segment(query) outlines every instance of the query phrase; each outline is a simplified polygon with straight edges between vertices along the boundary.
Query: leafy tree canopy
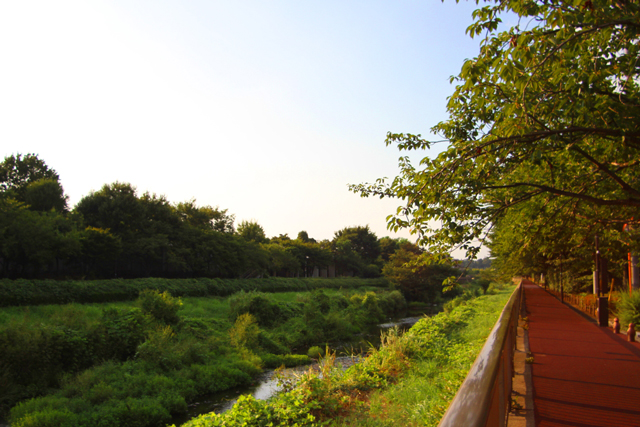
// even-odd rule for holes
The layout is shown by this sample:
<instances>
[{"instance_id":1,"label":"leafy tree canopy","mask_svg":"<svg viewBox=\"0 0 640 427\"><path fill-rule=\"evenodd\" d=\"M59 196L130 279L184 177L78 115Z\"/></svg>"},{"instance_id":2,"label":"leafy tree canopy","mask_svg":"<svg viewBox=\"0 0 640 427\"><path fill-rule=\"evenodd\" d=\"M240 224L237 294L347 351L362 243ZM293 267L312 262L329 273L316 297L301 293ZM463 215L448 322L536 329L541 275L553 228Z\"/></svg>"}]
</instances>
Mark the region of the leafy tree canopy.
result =
<instances>
[{"instance_id":1,"label":"leafy tree canopy","mask_svg":"<svg viewBox=\"0 0 640 427\"><path fill-rule=\"evenodd\" d=\"M370 230L368 224L367 226L347 227L335 232L333 242L334 246L338 244L338 242L348 242L349 248L357 254L366 264L373 264L381 253L380 244L376 235Z\"/></svg>"},{"instance_id":2,"label":"leafy tree canopy","mask_svg":"<svg viewBox=\"0 0 640 427\"><path fill-rule=\"evenodd\" d=\"M54 210L59 212L63 212L67 211L68 196L65 195L62 185L56 180L51 178L41 178L26 185L24 192L24 201L29 205L32 210L41 211L49 211Z\"/></svg>"},{"instance_id":3,"label":"leafy tree canopy","mask_svg":"<svg viewBox=\"0 0 640 427\"><path fill-rule=\"evenodd\" d=\"M244 220L239 223L237 230L237 233L244 239L248 241L252 241L258 243L264 243L268 242L266 235L262 226L255 221L250 221Z\"/></svg>"},{"instance_id":4,"label":"leafy tree canopy","mask_svg":"<svg viewBox=\"0 0 640 427\"><path fill-rule=\"evenodd\" d=\"M19 153L6 157L0 165L0 191L5 197L9 197L29 205L32 210L39 211L46 211L55 210L59 212L66 212L68 197L64 195L64 191L59 181L59 177L55 170L49 168L43 160L39 159L36 154L29 154L23 155Z\"/></svg>"},{"instance_id":5,"label":"leafy tree canopy","mask_svg":"<svg viewBox=\"0 0 640 427\"><path fill-rule=\"evenodd\" d=\"M387 222L391 230L407 227L419 235L419 242L443 253L457 246L464 248L471 258L478 253L477 239L484 240L490 229L516 207L525 209L524 217L553 221L558 217L580 219L586 232L621 230L622 224L640 221L640 3L631 1L589 0L580 1L492 0L474 12L474 22L467 30L471 37L483 36L479 55L465 62L459 75L451 79L458 83L447 105L449 118L432 128L449 146L434 159L425 157L417 168L405 157L400 159L400 175L391 182L381 179L374 184L354 185L350 188L364 196L396 197L404 200L404 205ZM388 133L387 144L397 144L400 150L424 150L436 144L417 135ZM519 22L507 31L497 31L504 14L516 14Z\"/></svg>"},{"instance_id":6,"label":"leafy tree canopy","mask_svg":"<svg viewBox=\"0 0 640 427\"><path fill-rule=\"evenodd\" d=\"M28 184L41 179L51 179L59 182L59 177L56 171L48 167L43 160L39 159L37 154L33 154L29 153L25 155L18 154L5 157L4 161L0 164L0 191L4 191L15 190L20 196Z\"/></svg>"},{"instance_id":7,"label":"leafy tree canopy","mask_svg":"<svg viewBox=\"0 0 640 427\"><path fill-rule=\"evenodd\" d=\"M193 226L228 233L233 233L235 217L233 214L229 214L227 209L222 210L217 207L205 206L200 207L196 206L195 199L189 201L178 203L175 208L182 220Z\"/></svg>"},{"instance_id":8,"label":"leafy tree canopy","mask_svg":"<svg viewBox=\"0 0 640 427\"><path fill-rule=\"evenodd\" d=\"M390 256L389 262L384 265L382 272L392 283L394 287L401 291L408 301L421 301L426 302L436 300L447 287L442 288L445 281L458 274L457 270L449 263L436 262L430 254L425 252L418 246L407 241L400 243L400 248Z\"/></svg>"}]
</instances>

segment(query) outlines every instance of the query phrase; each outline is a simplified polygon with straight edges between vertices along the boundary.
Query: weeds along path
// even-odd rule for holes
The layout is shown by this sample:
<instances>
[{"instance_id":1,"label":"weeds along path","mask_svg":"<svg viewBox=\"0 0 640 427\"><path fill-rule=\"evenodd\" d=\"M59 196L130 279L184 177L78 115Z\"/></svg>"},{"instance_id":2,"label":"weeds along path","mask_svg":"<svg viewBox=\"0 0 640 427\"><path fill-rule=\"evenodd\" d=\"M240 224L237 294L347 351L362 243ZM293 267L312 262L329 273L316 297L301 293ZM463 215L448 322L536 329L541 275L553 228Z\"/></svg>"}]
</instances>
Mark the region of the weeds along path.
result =
<instances>
[{"instance_id":1,"label":"weeds along path","mask_svg":"<svg viewBox=\"0 0 640 427\"><path fill-rule=\"evenodd\" d=\"M512 285L501 289L492 289L491 294L472 299L461 298L448 305L449 310L433 317L420 320L409 332L402 336L393 331L384 336L380 350L373 349L363 361L344 371L334 366L335 355L329 355L323 359L319 372L309 372L302 376L296 387L266 402L247 396L242 397L231 410L222 414L205 414L182 426L185 427L244 426L260 427L269 425L300 426L330 425L337 426L436 426L466 375L513 290Z\"/></svg>"}]
</instances>

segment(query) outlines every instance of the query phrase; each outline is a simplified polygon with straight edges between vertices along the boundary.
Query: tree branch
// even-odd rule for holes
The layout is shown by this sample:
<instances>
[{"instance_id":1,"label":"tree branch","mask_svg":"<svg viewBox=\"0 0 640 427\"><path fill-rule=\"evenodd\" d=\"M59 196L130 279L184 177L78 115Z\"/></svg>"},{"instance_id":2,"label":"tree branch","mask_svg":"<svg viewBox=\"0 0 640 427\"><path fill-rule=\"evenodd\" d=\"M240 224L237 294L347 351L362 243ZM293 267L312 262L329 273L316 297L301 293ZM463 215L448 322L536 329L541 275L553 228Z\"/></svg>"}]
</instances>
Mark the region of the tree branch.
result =
<instances>
[{"instance_id":1,"label":"tree branch","mask_svg":"<svg viewBox=\"0 0 640 427\"><path fill-rule=\"evenodd\" d=\"M571 150L576 151L592 163L598 167L598 169L608 175L616 182L620 185L622 189L629 193L640 196L640 191L636 190L610 170L603 164L598 161L576 145L571 147Z\"/></svg>"},{"instance_id":2,"label":"tree branch","mask_svg":"<svg viewBox=\"0 0 640 427\"><path fill-rule=\"evenodd\" d=\"M515 183L506 185L486 186L481 188L488 190L493 189L501 189L523 187L530 187L537 188L546 192L553 194L574 198L585 200L601 206L640 206L640 199L635 199L631 198L624 200L609 200L572 192L562 190L544 185L532 183Z\"/></svg>"}]
</instances>

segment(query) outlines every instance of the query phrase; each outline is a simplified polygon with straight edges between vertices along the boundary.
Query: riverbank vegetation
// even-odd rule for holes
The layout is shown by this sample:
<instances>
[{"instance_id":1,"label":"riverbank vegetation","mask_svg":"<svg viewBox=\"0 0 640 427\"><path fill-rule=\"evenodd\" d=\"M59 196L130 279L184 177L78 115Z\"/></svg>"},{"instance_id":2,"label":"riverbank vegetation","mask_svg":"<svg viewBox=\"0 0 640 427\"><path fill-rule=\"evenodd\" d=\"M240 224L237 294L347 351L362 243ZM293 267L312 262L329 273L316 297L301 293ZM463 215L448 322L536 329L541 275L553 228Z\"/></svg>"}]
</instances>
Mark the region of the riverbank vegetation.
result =
<instances>
[{"instance_id":1,"label":"riverbank vegetation","mask_svg":"<svg viewBox=\"0 0 640 427\"><path fill-rule=\"evenodd\" d=\"M11 307L0 309L0 376L3 386L0 392L0 407L5 413L11 408L11 426L157 426L170 421L173 415L184 413L189 403L201 395L249 384L263 368L310 363L309 349L337 341L347 340L390 317L402 313L407 307L401 292L369 286L361 280L361 287L348 289L316 289L312 291L269 293L253 291L236 293L229 297L174 297L168 291L143 290L136 300L105 304L78 304Z\"/></svg>"},{"instance_id":2,"label":"riverbank vegetation","mask_svg":"<svg viewBox=\"0 0 640 427\"><path fill-rule=\"evenodd\" d=\"M243 426L261 427L268 425L293 426L317 426L321 425L340 426L436 426L470 368L513 290L512 285L502 289L492 288L487 295L475 298L472 292L461 295L455 303L449 305L448 310L430 318L423 318L404 335L400 337L395 329L384 335L380 349L371 348L369 354L360 362L345 370L335 365L335 355L329 353L322 360L318 370L311 370L300 377L295 387L288 383L288 390L267 401L261 401L249 396L241 397L232 409L222 414L205 414L187 423L184 427Z\"/></svg>"},{"instance_id":3,"label":"riverbank vegetation","mask_svg":"<svg viewBox=\"0 0 640 427\"><path fill-rule=\"evenodd\" d=\"M134 279L80 280L40 280L18 279L14 280L0 279L0 307L5 306L80 303L98 303L135 300L144 289L154 289L160 292L168 292L177 297L188 296L197 297L216 296L225 297L241 291L247 292L254 291L271 293L282 292L303 292L318 289L353 289L365 286L381 288L388 288L389 282L383 278L367 279L344 277L330 279L312 278L282 278L273 277L261 279L231 279L209 278L179 279L148 278Z\"/></svg>"}]
</instances>

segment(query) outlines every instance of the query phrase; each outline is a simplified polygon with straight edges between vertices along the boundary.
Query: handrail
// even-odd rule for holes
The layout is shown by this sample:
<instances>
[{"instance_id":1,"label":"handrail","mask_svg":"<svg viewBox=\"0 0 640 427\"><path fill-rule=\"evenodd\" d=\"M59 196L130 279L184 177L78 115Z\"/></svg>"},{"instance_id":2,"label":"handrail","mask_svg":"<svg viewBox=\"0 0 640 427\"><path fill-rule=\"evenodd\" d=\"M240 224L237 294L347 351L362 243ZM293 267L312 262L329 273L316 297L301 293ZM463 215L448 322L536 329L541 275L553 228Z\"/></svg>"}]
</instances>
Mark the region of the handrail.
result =
<instances>
[{"instance_id":1,"label":"handrail","mask_svg":"<svg viewBox=\"0 0 640 427\"><path fill-rule=\"evenodd\" d=\"M470 427L505 426L510 404L513 368L513 361L522 290L522 281L511 296L467 376L440 422L438 427L457 427L461 426Z\"/></svg>"}]
</instances>

